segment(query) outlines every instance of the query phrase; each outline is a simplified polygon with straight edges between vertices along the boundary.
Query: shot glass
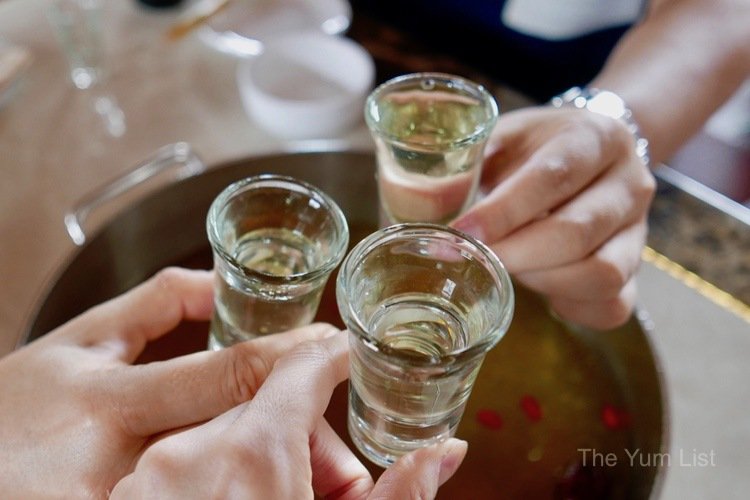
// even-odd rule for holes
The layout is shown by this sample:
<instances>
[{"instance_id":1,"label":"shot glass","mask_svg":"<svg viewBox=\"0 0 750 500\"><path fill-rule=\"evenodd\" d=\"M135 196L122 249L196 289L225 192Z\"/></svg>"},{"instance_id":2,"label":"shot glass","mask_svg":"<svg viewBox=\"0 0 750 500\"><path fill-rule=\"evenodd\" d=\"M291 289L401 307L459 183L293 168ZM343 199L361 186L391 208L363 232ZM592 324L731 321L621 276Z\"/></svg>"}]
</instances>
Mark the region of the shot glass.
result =
<instances>
[{"instance_id":1,"label":"shot glass","mask_svg":"<svg viewBox=\"0 0 750 500\"><path fill-rule=\"evenodd\" d=\"M508 273L493 252L480 242L451 228L430 224L407 223L381 229L360 242L344 260L337 279L337 301L340 313L350 333L350 369L348 429L353 442L364 455L378 465L386 467L407 452L453 436L459 423L479 369L487 352L502 338L510 325L514 308L514 293Z\"/></svg>"},{"instance_id":2,"label":"shot glass","mask_svg":"<svg viewBox=\"0 0 750 500\"><path fill-rule=\"evenodd\" d=\"M313 322L323 289L331 273L341 262L348 247L349 233L345 215L328 195L308 183L289 177L267 174L248 178L229 185L213 202L207 215L207 233L212 249L216 277L215 296L215 311L210 325L209 348L214 350L257 337L287 330Z\"/></svg>"},{"instance_id":3,"label":"shot glass","mask_svg":"<svg viewBox=\"0 0 750 500\"><path fill-rule=\"evenodd\" d=\"M49 22L55 29L57 37L68 61L71 81L78 89L89 89L104 77L103 58L103 40L101 30L101 21L102 7L101 0L52 0L47 11Z\"/></svg>"},{"instance_id":4,"label":"shot glass","mask_svg":"<svg viewBox=\"0 0 750 500\"><path fill-rule=\"evenodd\" d=\"M479 183L483 153L488 137L498 118L499 108L493 96L482 86L458 76L439 73L415 73L397 77L382 84L369 95L365 105L365 120L375 141L378 170L378 189L384 225L405 222L447 223L465 211L474 201Z\"/></svg>"}]
</instances>

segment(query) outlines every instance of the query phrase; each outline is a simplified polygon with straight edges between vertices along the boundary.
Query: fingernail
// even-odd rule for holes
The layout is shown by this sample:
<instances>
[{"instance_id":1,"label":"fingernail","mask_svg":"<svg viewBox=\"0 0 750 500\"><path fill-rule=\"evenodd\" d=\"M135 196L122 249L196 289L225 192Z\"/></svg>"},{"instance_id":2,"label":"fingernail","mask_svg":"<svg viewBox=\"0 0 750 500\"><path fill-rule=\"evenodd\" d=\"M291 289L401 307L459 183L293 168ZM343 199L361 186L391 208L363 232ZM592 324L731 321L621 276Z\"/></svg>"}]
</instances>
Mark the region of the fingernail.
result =
<instances>
[{"instance_id":1,"label":"fingernail","mask_svg":"<svg viewBox=\"0 0 750 500\"><path fill-rule=\"evenodd\" d=\"M439 476L439 484L442 485L455 473L462 462L466 454L468 446L468 442L459 439L451 438L440 445L444 450L444 454L441 460Z\"/></svg>"}]
</instances>

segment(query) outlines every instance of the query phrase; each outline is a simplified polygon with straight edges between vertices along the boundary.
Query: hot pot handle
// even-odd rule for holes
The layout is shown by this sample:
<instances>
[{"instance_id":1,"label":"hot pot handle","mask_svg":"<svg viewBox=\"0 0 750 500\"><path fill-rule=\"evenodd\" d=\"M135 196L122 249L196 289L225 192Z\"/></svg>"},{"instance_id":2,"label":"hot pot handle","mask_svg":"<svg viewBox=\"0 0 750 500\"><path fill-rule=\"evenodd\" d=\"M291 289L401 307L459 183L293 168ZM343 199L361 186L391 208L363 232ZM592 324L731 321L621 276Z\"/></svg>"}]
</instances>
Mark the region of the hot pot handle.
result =
<instances>
[{"instance_id":1,"label":"hot pot handle","mask_svg":"<svg viewBox=\"0 0 750 500\"><path fill-rule=\"evenodd\" d=\"M70 237L76 245L81 246L85 243L87 236L84 226L90 214L108 202L122 195L162 172L172 167L177 168L177 180L193 176L205 171L205 164L193 150L190 144L183 142L177 142L162 147L132 170L90 193L77 202L64 216L64 223Z\"/></svg>"}]
</instances>

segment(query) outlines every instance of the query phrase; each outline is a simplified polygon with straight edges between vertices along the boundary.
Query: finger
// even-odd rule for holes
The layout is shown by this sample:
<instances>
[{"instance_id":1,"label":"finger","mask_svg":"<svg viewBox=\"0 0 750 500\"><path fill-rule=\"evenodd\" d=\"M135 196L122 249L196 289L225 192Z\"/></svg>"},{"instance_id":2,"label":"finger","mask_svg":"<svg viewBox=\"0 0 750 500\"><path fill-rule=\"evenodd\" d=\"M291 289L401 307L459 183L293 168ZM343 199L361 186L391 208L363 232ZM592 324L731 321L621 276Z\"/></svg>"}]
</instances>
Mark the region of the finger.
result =
<instances>
[{"instance_id":1,"label":"finger","mask_svg":"<svg viewBox=\"0 0 750 500\"><path fill-rule=\"evenodd\" d=\"M492 246L511 272L518 273L548 269L573 263L584 259L622 228L630 225L644 216L650 204L655 184L652 175L640 166L634 167L630 162L619 165L578 196L549 215L525 226Z\"/></svg>"},{"instance_id":2,"label":"finger","mask_svg":"<svg viewBox=\"0 0 750 500\"><path fill-rule=\"evenodd\" d=\"M219 351L204 351L166 361L128 367L118 370L104 389L112 407L117 409L131 434L144 437L170 429L208 420L253 397L272 369L277 360L305 341L319 341L337 332L334 327L321 323L240 343Z\"/></svg>"},{"instance_id":3,"label":"finger","mask_svg":"<svg viewBox=\"0 0 750 500\"><path fill-rule=\"evenodd\" d=\"M528 161L501 183L490 193L465 214L453 222L453 226L486 242L494 242L546 212L555 208L579 192L604 170L611 167L621 147L615 144L614 134L608 135L605 129L614 129L607 122L596 118L586 119L580 126L561 130L533 152Z\"/></svg>"},{"instance_id":4,"label":"finger","mask_svg":"<svg viewBox=\"0 0 750 500\"><path fill-rule=\"evenodd\" d=\"M310 439L311 463L313 478L313 489L319 497L329 499L363 499L373 489L373 481L367 469L334 431L325 419L322 419Z\"/></svg>"},{"instance_id":5,"label":"finger","mask_svg":"<svg viewBox=\"0 0 750 500\"><path fill-rule=\"evenodd\" d=\"M598 330L608 330L620 326L626 322L632 314L636 296L636 284L634 276L616 298L597 301L580 301L557 297L550 297L549 302L551 308L563 319L579 325Z\"/></svg>"},{"instance_id":6,"label":"finger","mask_svg":"<svg viewBox=\"0 0 750 500\"><path fill-rule=\"evenodd\" d=\"M504 114L498 120L489 138L484 150L485 159L482 166L482 188L489 190L506 179L521 165L527 161L535 146L528 131L532 127L536 132L543 128L549 123L548 116L549 109L529 107Z\"/></svg>"},{"instance_id":7,"label":"finger","mask_svg":"<svg viewBox=\"0 0 750 500\"><path fill-rule=\"evenodd\" d=\"M66 328L73 333L74 339L85 345L98 345L104 347L121 359L135 359L143 349L146 343L170 331L183 320L208 320L213 310L213 273L206 271L200 271L175 268L168 268L159 272L152 278L128 292L97 307L68 324Z\"/></svg>"},{"instance_id":8,"label":"finger","mask_svg":"<svg viewBox=\"0 0 750 500\"><path fill-rule=\"evenodd\" d=\"M445 483L457 470L464 458L467 450L467 442L455 439L450 439L441 443L414 451L402 457L383 473L367 500L382 500L398 498L404 500L414 500L431 499L435 497L439 487Z\"/></svg>"},{"instance_id":9,"label":"finger","mask_svg":"<svg viewBox=\"0 0 750 500\"><path fill-rule=\"evenodd\" d=\"M293 432L300 432L309 437L316 428L328 404L333 391L337 385L348 377L348 341L346 332L341 332L318 342L306 342L299 345L287 355L279 359L268 377L245 412L237 420L237 438L242 440L248 432L252 433L252 423L259 421L276 423Z\"/></svg>"},{"instance_id":10,"label":"finger","mask_svg":"<svg viewBox=\"0 0 750 500\"><path fill-rule=\"evenodd\" d=\"M515 278L528 287L542 294L583 301L615 298L639 268L641 252L645 244L647 229L645 218L641 220L616 234L589 257L571 264L544 270L517 274Z\"/></svg>"}]
</instances>

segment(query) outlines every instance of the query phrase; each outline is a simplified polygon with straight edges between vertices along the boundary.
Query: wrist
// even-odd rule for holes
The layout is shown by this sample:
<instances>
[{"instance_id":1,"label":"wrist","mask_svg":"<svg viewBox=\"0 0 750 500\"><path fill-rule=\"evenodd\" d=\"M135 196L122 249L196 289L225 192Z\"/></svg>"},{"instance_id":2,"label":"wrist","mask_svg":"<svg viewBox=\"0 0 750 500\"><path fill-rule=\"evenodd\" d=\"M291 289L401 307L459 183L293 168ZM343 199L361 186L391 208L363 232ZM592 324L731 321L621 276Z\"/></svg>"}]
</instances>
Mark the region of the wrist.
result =
<instances>
[{"instance_id":1,"label":"wrist","mask_svg":"<svg viewBox=\"0 0 750 500\"><path fill-rule=\"evenodd\" d=\"M572 107L585 110L621 121L633 136L635 144L635 153L647 167L650 163L648 140L641 136L639 127L632 115L632 111L628 108L623 99L613 92L592 87L572 87L572 88L552 98L549 104L555 108Z\"/></svg>"}]
</instances>

